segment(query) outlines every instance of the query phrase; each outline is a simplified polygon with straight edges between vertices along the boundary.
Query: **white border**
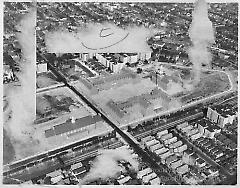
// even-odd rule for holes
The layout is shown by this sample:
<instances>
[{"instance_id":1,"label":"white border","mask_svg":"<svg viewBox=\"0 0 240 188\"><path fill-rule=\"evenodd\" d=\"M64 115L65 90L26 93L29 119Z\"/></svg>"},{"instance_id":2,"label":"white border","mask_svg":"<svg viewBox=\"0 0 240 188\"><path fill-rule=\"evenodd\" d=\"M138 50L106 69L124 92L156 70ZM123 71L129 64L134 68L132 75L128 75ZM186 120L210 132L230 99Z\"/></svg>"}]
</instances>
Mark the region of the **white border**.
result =
<instances>
[{"instance_id":1,"label":"white border","mask_svg":"<svg viewBox=\"0 0 240 188\"><path fill-rule=\"evenodd\" d=\"M53 1L45 0L32 0L34 1L28 0L4 0L0 2L0 17L1 15L0 28L1 38L2 42L0 44L0 55L1 61L0 70L1 74L0 78L1 86L1 97L3 97L3 82L2 77L3 63L2 65L3 60L3 1L5 2L56 2L146 2L151 3L149 2L164 3L193 3L196 1L194 0L148 0L150 1L144 0L121 0L123 1L115 0L94 0L90 0L84 1L80 0L57 0ZM238 0L205 0L209 3L237 3L240 1ZM3 187L43 187L44 186L33 185L3 185ZM0 166L1 179L1 183L2 181L2 157L3 157L2 153L3 147L3 139L1 139L1 150L0 154L1 154L0 162L1 168ZM238 172L239 170L237 177L238 182L237 185L239 185L239 178L240 180L239 169L240 165L238 162ZM44 185L45 188L46 187L68 187L64 185L62 186L50 186ZM94 187L98 187L100 186L84 185L82 186L84 187L88 187L90 188ZM238 143L240 143L240 131L238 128ZM120 187L136 187L136 184L131 186L117 186ZM227 187L230 185L218 185L218 187ZM107 185L102 185L101 187L112 187L114 186ZM3 121L3 117L1 114L0 120L1 124ZM1 100L0 105L2 109L3 104L3 100ZM168 187L177 187L174 185L165 185ZM191 186L183 185L180 187L193 187L195 186ZM142 185L140 185L136 188L147 187L143 185ZM238 148L238 159L239 161L240 152ZM3 135L3 130L1 127L0 134ZM71 187L80 187L76 185L75 185L71 185ZM210 185L206 187L215 187L214 185ZM148 187L158 187L160 186L146 186ZM238 20L239 18L239 9L238 11ZM238 24L238 33L240 28ZM238 58L240 52L238 50ZM238 105L240 101L238 97ZM240 81L240 79L238 76L238 81ZM239 45L239 40L238 42L238 47ZM162 186L160 187L165 187L166 186ZM202 186L197 186L200 187L204 187ZM239 71L238 69L238 73L239 75ZM239 32L238 35L239 37Z\"/></svg>"}]
</instances>

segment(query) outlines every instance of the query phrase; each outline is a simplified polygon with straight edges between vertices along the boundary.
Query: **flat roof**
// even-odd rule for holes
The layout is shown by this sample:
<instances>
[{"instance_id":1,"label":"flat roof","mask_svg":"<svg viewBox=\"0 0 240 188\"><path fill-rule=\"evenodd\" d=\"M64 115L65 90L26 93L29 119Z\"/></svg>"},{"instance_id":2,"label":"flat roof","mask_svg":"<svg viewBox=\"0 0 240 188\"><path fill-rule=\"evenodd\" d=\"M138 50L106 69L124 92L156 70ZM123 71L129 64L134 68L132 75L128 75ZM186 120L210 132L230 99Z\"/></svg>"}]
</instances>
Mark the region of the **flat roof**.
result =
<instances>
[{"instance_id":1,"label":"flat roof","mask_svg":"<svg viewBox=\"0 0 240 188\"><path fill-rule=\"evenodd\" d=\"M45 130L45 134L46 138L61 134L66 133L70 131L78 129L93 124L97 122L102 121L102 118L98 115L93 116L89 115L75 120L75 123L72 123L70 120L58 125L55 125L53 128Z\"/></svg>"}]
</instances>

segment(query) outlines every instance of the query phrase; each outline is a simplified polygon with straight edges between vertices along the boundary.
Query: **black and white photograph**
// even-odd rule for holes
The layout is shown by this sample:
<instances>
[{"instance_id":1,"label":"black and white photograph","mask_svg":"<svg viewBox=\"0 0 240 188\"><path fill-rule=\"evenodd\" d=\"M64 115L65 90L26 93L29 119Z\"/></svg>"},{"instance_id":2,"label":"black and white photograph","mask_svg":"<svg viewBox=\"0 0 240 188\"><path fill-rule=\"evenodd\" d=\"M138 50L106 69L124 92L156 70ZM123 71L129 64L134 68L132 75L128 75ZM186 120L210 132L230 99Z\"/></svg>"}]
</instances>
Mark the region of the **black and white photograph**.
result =
<instances>
[{"instance_id":1,"label":"black and white photograph","mask_svg":"<svg viewBox=\"0 0 240 188\"><path fill-rule=\"evenodd\" d=\"M2 129L3 146L2 153L2 185L93 185L97 186L110 185L153 185L157 186L176 185L237 185L238 145L238 1L205 0L159 1L89 1L11 1L3 0L2 5L3 27L2 32L2 75L3 79L2 90L3 96Z\"/></svg>"}]
</instances>

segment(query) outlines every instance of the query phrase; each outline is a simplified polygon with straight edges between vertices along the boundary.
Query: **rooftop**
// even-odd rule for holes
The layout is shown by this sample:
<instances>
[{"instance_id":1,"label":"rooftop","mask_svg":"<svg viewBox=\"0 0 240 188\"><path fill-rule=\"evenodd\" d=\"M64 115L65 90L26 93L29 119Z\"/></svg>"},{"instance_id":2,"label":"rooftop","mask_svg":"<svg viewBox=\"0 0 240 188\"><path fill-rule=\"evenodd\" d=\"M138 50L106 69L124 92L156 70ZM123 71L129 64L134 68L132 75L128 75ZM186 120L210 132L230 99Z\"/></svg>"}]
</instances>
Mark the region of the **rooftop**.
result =
<instances>
[{"instance_id":1,"label":"rooftop","mask_svg":"<svg viewBox=\"0 0 240 188\"><path fill-rule=\"evenodd\" d=\"M216 105L212 107L212 109L217 111L217 112L223 116L227 117L229 115L235 115L237 111L237 107L236 104L231 104L227 103L229 104L220 105Z\"/></svg>"},{"instance_id":2,"label":"rooftop","mask_svg":"<svg viewBox=\"0 0 240 188\"><path fill-rule=\"evenodd\" d=\"M75 123L73 123L69 120L64 123L57 125L50 129L45 130L45 134L46 138L53 137L51 136L59 135L65 133L81 128L85 127L89 125L94 124L102 120L102 118L98 115L94 115L96 116L86 116L75 120Z\"/></svg>"}]
</instances>

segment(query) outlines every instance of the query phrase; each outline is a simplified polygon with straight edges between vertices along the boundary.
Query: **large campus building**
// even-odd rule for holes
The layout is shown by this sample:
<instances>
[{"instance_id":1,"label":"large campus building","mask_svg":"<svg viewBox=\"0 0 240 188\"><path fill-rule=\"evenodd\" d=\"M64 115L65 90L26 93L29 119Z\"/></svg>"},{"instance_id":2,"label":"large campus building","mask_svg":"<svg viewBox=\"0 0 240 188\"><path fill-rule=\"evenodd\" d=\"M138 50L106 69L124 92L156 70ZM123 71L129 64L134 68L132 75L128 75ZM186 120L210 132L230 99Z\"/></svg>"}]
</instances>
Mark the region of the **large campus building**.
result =
<instances>
[{"instance_id":1,"label":"large campus building","mask_svg":"<svg viewBox=\"0 0 240 188\"><path fill-rule=\"evenodd\" d=\"M91 58L96 57L97 60L103 65L108 68L113 72L116 73L120 71L127 63L131 64L135 63L140 60L144 61L145 60L149 60L151 57L151 52L142 52L140 53L83 53L79 55L79 57L82 61L86 61Z\"/></svg>"},{"instance_id":2,"label":"large campus building","mask_svg":"<svg viewBox=\"0 0 240 188\"><path fill-rule=\"evenodd\" d=\"M100 63L111 70L112 72L117 73L128 63L131 64L135 63L140 60L142 61L147 60L149 60L151 57L151 52L143 52L139 53L80 53L79 55L79 59L83 61L87 61L95 57ZM47 72L47 63L45 62L37 62L37 73Z\"/></svg>"},{"instance_id":3,"label":"large campus building","mask_svg":"<svg viewBox=\"0 0 240 188\"><path fill-rule=\"evenodd\" d=\"M101 63L105 66L111 68L109 69L115 73L120 71L127 63L131 64L135 63L140 60L149 60L151 56L151 52L147 52L143 53L107 53L109 54L104 53L100 54L96 54L96 57L99 61Z\"/></svg>"}]
</instances>

